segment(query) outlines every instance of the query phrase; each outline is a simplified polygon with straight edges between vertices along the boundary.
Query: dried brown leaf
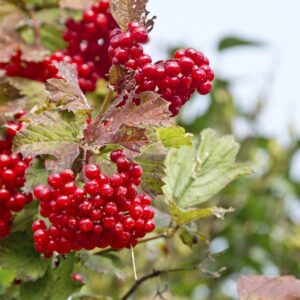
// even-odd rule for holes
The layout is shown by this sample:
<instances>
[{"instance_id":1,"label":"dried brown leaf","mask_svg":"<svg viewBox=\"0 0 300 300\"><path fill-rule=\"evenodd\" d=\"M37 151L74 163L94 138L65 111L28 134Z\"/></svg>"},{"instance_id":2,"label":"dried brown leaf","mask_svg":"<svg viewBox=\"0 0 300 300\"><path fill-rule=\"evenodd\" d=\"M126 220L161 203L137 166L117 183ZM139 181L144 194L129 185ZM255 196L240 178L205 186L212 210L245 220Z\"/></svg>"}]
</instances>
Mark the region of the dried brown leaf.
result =
<instances>
[{"instance_id":1,"label":"dried brown leaf","mask_svg":"<svg viewBox=\"0 0 300 300\"><path fill-rule=\"evenodd\" d=\"M244 276L239 279L238 284L238 293L241 300L300 300L300 280L299 280L292 276L269 277L263 276L258 276L253 275L249 276Z\"/></svg>"},{"instance_id":2,"label":"dried brown leaf","mask_svg":"<svg viewBox=\"0 0 300 300\"><path fill-rule=\"evenodd\" d=\"M88 145L96 148L106 144L120 144L129 149L137 152L139 148L147 143L147 139L145 132L148 126L157 126L169 124L171 121L170 113L168 107L168 102L163 99L157 94L153 92L144 92L141 96L141 104L137 107L132 101L128 101L124 106L118 108L114 107L105 114L103 118L99 117L93 123L89 125L85 133L85 140Z\"/></svg>"},{"instance_id":3,"label":"dried brown leaf","mask_svg":"<svg viewBox=\"0 0 300 300\"><path fill-rule=\"evenodd\" d=\"M48 96L49 100L57 105L60 109L64 109L72 111L81 110L89 110L90 106L87 101L79 86L78 81L78 76L76 66L64 62L60 62L55 65L59 71L59 75L64 79L49 79L46 84L46 89Z\"/></svg>"},{"instance_id":4,"label":"dried brown leaf","mask_svg":"<svg viewBox=\"0 0 300 300\"><path fill-rule=\"evenodd\" d=\"M127 29L127 24L131 21L141 21L143 16L146 12L146 7L148 0L110 0L110 5L112 14L114 18L117 22L121 28L122 30L126 31Z\"/></svg>"}]
</instances>

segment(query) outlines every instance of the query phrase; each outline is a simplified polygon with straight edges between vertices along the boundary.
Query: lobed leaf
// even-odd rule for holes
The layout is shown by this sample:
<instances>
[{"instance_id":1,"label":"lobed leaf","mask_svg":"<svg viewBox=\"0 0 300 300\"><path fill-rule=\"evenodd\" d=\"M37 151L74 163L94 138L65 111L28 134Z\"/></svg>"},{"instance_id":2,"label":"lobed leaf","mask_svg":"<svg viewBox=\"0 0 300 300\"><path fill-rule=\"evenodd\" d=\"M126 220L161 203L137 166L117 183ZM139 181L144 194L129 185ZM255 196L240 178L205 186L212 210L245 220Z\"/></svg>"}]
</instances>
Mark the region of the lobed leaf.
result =
<instances>
[{"instance_id":1,"label":"lobed leaf","mask_svg":"<svg viewBox=\"0 0 300 300\"><path fill-rule=\"evenodd\" d=\"M114 107L108 111L103 117L99 116L94 122L90 124L85 132L85 141L90 147L95 148L108 144L119 144L134 152L139 152L140 147L147 143L146 129L150 126L156 126L169 124L171 122L170 113L168 107L168 102L164 100L157 94L153 92L146 92L141 95L141 103L138 107L131 101L127 101L125 105L120 107Z\"/></svg>"},{"instance_id":2,"label":"lobed leaf","mask_svg":"<svg viewBox=\"0 0 300 300\"><path fill-rule=\"evenodd\" d=\"M177 206L175 202L171 201L168 204L170 213L173 219L176 223L178 226L189 223L193 221L205 218L213 215L219 218L223 219L225 213L228 213L234 211L232 208L226 209L219 207L215 207L196 209L182 209Z\"/></svg>"},{"instance_id":3,"label":"lobed leaf","mask_svg":"<svg viewBox=\"0 0 300 300\"><path fill-rule=\"evenodd\" d=\"M81 137L83 124L82 120L79 120L74 113L68 112L48 112L46 111L37 115L32 114L28 116L29 122L16 136L14 140L14 150L21 152L25 156L52 155L55 159L55 164L50 169L57 171L67 168L71 168L74 161L80 153L79 148L79 144Z\"/></svg>"},{"instance_id":4,"label":"lobed leaf","mask_svg":"<svg viewBox=\"0 0 300 300\"><path fill-rule=\"evenodd\" d=\"M192 141L193 135L189 133L186 133L184 128L179 126L171 126L173 127L161 128L157 128L156 131L158 135L160 140L165 148L177 148L185 145L187 146L191 146L192 145Z\"/></svg>"},{"instance_id":5,"label":"lobed leaf","mask_svg":"<svg viewBox=\"0 0 300 300\"><path fill-rule=\"evenodd\" d=\"M218 138L215 131L208 129L200 133L200 140L196 139L192 147L183 146L178 149L171 149L165 162L166 172L167 176L164 179L165 184L163 188L163 192L169 201L174 201L178 206L183 208L199 204L206 201L216 194L232 181L240 177L251 173L252 171L248 164L235 162L236 156L240 147L234 140L232 136L226 136Z\"/></svg>"},{"instance_id":6,"label":"lobed leaf","mask_svg":"<svg viewBox=\"0 0 300 300\"><path fill-rule=\"evenodd\" d=\"M46 84L46 89L50 102L55 103L58 108L62 110L68 110L74 112L78 110L90 110L91 108L87 101L87 100L80 88L78 82L78 77L76 65L60 62L56 64L59 74L63 79L57 79L53 78L48 80Z\"/></svg>"}]
</instances>

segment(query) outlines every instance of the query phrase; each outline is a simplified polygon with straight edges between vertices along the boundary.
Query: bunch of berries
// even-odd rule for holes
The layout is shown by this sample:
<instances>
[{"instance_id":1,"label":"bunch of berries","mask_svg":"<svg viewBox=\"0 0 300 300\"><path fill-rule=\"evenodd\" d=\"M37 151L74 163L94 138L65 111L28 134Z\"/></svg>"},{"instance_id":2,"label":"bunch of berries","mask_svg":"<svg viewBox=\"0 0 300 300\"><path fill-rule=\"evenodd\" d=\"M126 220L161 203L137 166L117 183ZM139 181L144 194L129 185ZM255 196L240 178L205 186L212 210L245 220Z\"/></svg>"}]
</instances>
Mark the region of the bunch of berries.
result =
<instances>
[{"instance_id":1,"label":"bunch of berries","mask_svg":"<svg viewBox=\"0 0 300 300\"><path fill-rule=\"evenodd\" d=\"M6 71L7 76L18 76L40 81L44 82L48 79L57 77L58 71L52 62L59 61L64 61L68 63L76 64L78 73L80 87L85 92L95 90L97 80L106 76L111 65L111 61L108 55L108 51L110 31L118 27L110 12L109 5L109 0L101 0L83 13L83 19L77 22L71 18L66 21L66 28L63 37L67 43L66 49L62 51L57 51L40 62L27 61L22 58L22 54L20 50L13 55L9 63L0 63L0 68Z\"/></svg>"},{"instance_id":2,"label":"bunch of berries","mask_svg":"<svg viewBox=\"0 0 300 300\"><path fill-rule=\"evenodd\" d=\"M22 122L17 120L23 116L25 112L21 112L14 115L16 121L11 121L7 123L6 134L6 138L0 141L0 237L5 237L9 234L10 226L14 212L18 212L22 210L26 204L32 200L31 194L23 194L20 189L23 187L25 180L24 176L27 168L30 163L31 157L23 158L20 154L12 153L12 142L13 138L22 126Z\"/></svg>"},{"instance_id":3,"label":"bunch of berries","mask_svg":"<svg viewBox=\"0 0 300 300\"><path fill-rule=\"evenodd\" d=\"M144 91L155 91L170 103L169 109L173 115L177 115L182 105L188 101L193 93L197 90L199 94L204 95L210 92L212 88L212 81L214 78L214 73L209 66L209 61L202 53L192 48L177 50L172 60L161 61L154 63L149 55L145 54L142 45L148 42L149 39L147 30L138 22L129 23L127 32L121 32L118 28L111 32L111 39L108 51L113 63L135 71L134 78L136 82L136 86L135 93L138 94Z\"/></svg>"},{"instance_id":4,"label":"bunch of berries","mask_svg":"<svg viewBox=\"0 0 300 300\"><path fill-rule=\"evenodd\" d=\"M137 194L137 186L141 183L142 170L140 166L130 161L121 150L111 151L111 161L116 163L118 172L108 177L101 173L99 166L95 164L88 164L85 168L86 181L84 187L79 187L74 180L74 174L72 170L67 170L49 175L48 180L49 186L39 184L34 190L34 195L40 202L40 214L49 220L52 225L48 228L43 220L36 220L32 225L35 247L38 252L43 253L46 257L50 257L54 251L64 254L74 250L78 251L84 248L90 250L96 247L103 248L110 246L114 248L132 247L136 245L138 238L144 237L146 233L153 231L155 227L153 220L154 212L151 206L151 198L145 194Z\"/></svg>"}]
</instances>

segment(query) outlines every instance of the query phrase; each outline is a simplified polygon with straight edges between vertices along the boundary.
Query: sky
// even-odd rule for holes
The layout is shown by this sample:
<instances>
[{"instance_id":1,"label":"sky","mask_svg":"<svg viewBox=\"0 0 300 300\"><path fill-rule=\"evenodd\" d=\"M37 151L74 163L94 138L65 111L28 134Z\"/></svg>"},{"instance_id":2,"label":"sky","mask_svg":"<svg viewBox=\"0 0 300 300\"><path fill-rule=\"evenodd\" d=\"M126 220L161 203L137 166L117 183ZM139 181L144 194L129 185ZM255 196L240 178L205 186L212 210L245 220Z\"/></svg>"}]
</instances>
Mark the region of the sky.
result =
<instances>
[{"instance_id":1,"label":"sky","mask_svg":"<svg viewBox=\"0 0 300 300\"><path fill-rule=\"evenodd\" d=\"M149 0L148 8L157 18L155 27L151 34L151 41L148 49L156 60L167 58L167 47L182 45L191 46L200 50L208 56L216 73L234 81L232 89L239 107L247 109L255 106L258 96L262 95L266 102L264 111L259 120L258 130L267 135L276 137L283 143L288 141L287 130L288 126L293 126L300 135L300 97L299 93L300 79L299 73L300 67L300 0L242 0L211 0L207 1L199 0ZM221 54L216 49L219 40L227 35L232 35L262 42L264 46L259 48L248 47L227 51ZM198 99L186 113L187 117L191 119L204 110L207 103L205 99ZM238 127L243 130L243 126Z\"/></svg>"}]
</instances>

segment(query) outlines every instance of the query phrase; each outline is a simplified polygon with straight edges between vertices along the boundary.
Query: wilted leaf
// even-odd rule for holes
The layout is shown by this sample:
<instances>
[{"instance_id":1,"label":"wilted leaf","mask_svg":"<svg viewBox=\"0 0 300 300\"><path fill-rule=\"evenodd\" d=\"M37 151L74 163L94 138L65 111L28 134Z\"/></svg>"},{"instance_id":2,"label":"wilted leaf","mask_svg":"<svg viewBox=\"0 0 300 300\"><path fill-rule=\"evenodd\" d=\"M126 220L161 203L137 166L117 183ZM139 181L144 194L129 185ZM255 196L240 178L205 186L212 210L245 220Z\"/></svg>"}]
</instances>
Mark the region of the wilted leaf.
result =
<instances>
[{"instance_id":1,"label":"wilted leaf","mask_svg":"<svg viewBox=\"0 0 300 300\"><path fill-rule=\"evenodd\" d=\"M219 207L213 207L197 209L182 209L177 206L175 202L170 201L168 204L169 206L170 213L173 219L179 226L190 222L208 217L213 215L219 218L223 219L225 213L228 213L234 211L232 208L226 209Z\"/></svg>"},{"instance_id":2,"label":"wilted leaf","mask_svg":"<svg viewBox=\"0 0 300 300\"><path fill-rule=\"evenodd\" d=\"M142 15L145 14L146 7L148 0L110 0L110 5L112 14L114 18L117 22L123 31L127 31L127 24L131 21L141 21Z\"/></svg>"},{"instance_id":3,"label":"wilted leaf","mask_svg":"<svg viewBox=\"0 0 300 300\"><path fill-rule=\"evenodd\" d=\"M27 193L31 192L34 187L39 184L47 184L47 178L50 172L49 171L45 169L45 166L41 159L34 159L29 167L26 171L25 177L26 179L25 184L23 188L24 192Z\"/></svg>"},{"instance_id":4,"label":"wilted leaf","mask_svg":"<svg viewBox=\"0 0 300 300\"><path fill-rule=\"evenodd\" d=\"M81 137L83 124L76 117L73 113L61 112L42 112L44 113L34 115L32 114L27 117L31 121L24 126L24 127L17 135L14 140L14 150L21 152L24 156L51 155L56 159L55 168L55 172L67 168L71 168L74 161L79 154L79 142Z\"/></svg>"},{"instance_id":5,"label":"wilted leaf","mask_svg":"<svg viewBox=\"0 0 300 300\"><path fill-rule=\"evenodd\" d=\"M178 149L171 149L165 162L166 172L167 176L164 179L165 184L163 191L169 201L174 201L179 206L183 208L202 203L206 201L216 194L232 181L240 177L251 173L252 171L249 165L244 163L236 163L235 160L240 146L235 142L232 136L226 136L218 138L215 131L208 129L200 133L200 139L195 139L193 147L182 147Z\"/></svg>"},{"instance_id":6,"label":"wilted leaf","mask_svg":"<svg viewBox=\"0 0 300 300\"><path fill-rule=\"evenodd\" d=\"M0 248L0 263L1 267L10 270L16 271L16 278L35 280L40 277L44 275L50 263L49 261L42 260L39 255L35 250L33 246L33 241L28 235L23 232L17 232L12 234L1 243Z\"/></svg>"},{"instance_id":7,"label":"wilted leaf","mask_svg":"<svg viewBox=\"0 0 300 300\"><path fill-rule=\"evenodd\" d=\"M87 251L82 251L80 254L81 259L84 266L88 269L98 273L113 273L120 279L124 279L125 273L124 275L123 267L124 267L119 257L113 254L99 255L94 255L90 253Z\"/></svg>"},{"instance_id":8,"label":"wilted leaf","mask_svg":"<svg viewBox=\"0 0 300 300\"><path fill-rule=\"evenodd\" d=\"M25 300L65 300L72 294L80 288L81 284L71 279L71 277L76 259L74 254L69 254L66 259L62 258L60 264L57 269L48 270L44 277L34 282L29 282L22 284L20 292L20 299Z\"/></svg>"},{"instance_id":9,"label":"wilted leaf","mask_svg":"<svg viewBox=\"0 0 300 300\"><path fill-rule=\"evenodd\" d=\"M269 277L263 276L250 275L241 277L238 282L238 293L241 300L295 300L300 299L300 281L292 276Z\"/></svg>"},{"instance_id":10,"label":"wilted leaf","mask_svg":"<svg viewBox=\"0 0 300 300\"><path fill-rule=\"evenodd\" d=\"M261 42L248 40L242 38L236 37L226 37L221 40L218 45L218 50L220 51L231 48L235 47L246 46L261 46L262 44Z\"/></svg>"},{"instance_id":11,"label":"wilted leaf","mask_svg":"<svg viewBox=\"0 0 300 300\"><path fill-rule=\"evenodd\" d=\"M60 62L55 65L59 71L59 75L64 79L49 79L46 84L46 89L48 94L49 100L57 105L59 109L66 110L74 111L79 110L87 110L91 108L87 101L79 86L78 81L78 76L76 66L72 64L68 64L64 62Z\"/></svg>"},{"instance_id":12,"label":"wilted leaf","mask_svg":"<svg viewBox=\"0 0 300 300\"><path fill-rule=\"evenodd\" d=\"M141 104L137 106L129 100L124 106L118 108L115 107L106 113L103 118L99 117L92 123L88 127L85 133L85 142L91 147L96 148L106 144L119 144L133 151L138 152L140 147L147 143L146 132L146 128L150 126L157 126L170 123L170 113L168 107L168 103L155 93L151 92L146 92L141 95Z\"/></svg>"}]
</instances>

